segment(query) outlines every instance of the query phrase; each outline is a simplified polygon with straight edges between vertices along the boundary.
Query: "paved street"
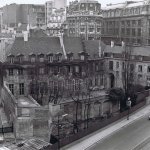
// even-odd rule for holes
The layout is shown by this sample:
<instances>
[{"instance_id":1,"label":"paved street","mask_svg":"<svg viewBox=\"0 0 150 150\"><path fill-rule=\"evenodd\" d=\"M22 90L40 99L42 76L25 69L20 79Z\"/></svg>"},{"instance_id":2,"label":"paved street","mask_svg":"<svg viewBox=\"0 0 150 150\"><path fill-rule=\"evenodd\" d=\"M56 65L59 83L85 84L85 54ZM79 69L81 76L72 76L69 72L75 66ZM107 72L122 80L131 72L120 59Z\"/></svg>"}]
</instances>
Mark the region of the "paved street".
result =
<instances>
[{"instance_id":1,"label":"paved street","mask_svg":"<svg viewBox=\"0 0 150 150\"><path fill-rule=\"evenodd\" d=\"M136 121L128 126L122 128L122 129L111 136L107 138L106 139L101 141L97 144L91 148L89 149L92 150L130 150L147 138L150 137L150 122L147 118L149 117L145 116L139 120Z\"/></svg>"}]
</instances>

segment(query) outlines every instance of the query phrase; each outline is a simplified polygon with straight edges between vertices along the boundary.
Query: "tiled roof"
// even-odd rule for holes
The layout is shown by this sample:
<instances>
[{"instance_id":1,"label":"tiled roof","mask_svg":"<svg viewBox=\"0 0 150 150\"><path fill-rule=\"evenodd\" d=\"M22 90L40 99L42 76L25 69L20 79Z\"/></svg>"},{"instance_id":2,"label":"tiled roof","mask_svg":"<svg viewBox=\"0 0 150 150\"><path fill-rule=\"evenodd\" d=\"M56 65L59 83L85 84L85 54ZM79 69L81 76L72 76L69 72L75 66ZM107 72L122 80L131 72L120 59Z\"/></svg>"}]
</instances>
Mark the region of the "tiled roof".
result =
<instances>
[{"instance_id":1,"label":"tiled roof","mask_svg":"<svg viewBox=\"0 0 150 150\"><path fill-rule=\"evenodd\" d=\"M21 37L17 37L19 38L16 38L10 52L11 54L16 55L19 53L23 54L24 55L29 55L29 53L31 53L38 54L42 52L44 54L52 53L56 54L57 53L62 53L63 55L62 47L61 49L60 41L58 37L44 37L38 38L34 37L30 37L27 42L24 42L24 39Z\"/></svg>"},{"instance_id":2,"label":"tiled roof","mask_svg":"<svg viewBox=\"0 0 150 150\"><path fill-rule=\"evenodd\" d=\"M48 37L44 32L43 30L39 29L31 29L30 32L30 36L33 37L37 37L35 38L40 37Z\"/></svg>"},{"instance_id":3,"label":"tiled roof","mask_svg":"<svg viewBox=\"0 0 150 150\"><path fill-rule=\"evenodd\" d=\"M145 56L150 56L150 46L145 46L143 47L131 47L132 51L131 49L132 52L132 55ZM107 53L122 53L124 50L125 49L121 46L116 46L112 47L109 45L107 45L104 50L106 54Z\"/></svg>"},{"instance_id":4,"label":"tiled roof","mask_svg":"<svg viewBox=\"0 0 150 150\"><path fill-rule=\"evenodd\" d=\"M93 58L95 58L99 56L99 46L101 46L101 48L102 52L105 48L105 45L102 41L101 44L99 40L87 40L89 41L84 41L84 45L87 53L91 56L88 57Z\"/></svg>"},{"instance_id":5,"label":"tiled roof","mask_svg":"<svg viewBox=\"0 0 150 150\"><path fill-rule=\"evenodd\" d=\"M63 39L65 48L67 54L71 52L73 53L74 58L78 58L78 53L83 52L83 46L81 38L75 37L67 37L65 35Z\"/></svg>"}]
</instances>

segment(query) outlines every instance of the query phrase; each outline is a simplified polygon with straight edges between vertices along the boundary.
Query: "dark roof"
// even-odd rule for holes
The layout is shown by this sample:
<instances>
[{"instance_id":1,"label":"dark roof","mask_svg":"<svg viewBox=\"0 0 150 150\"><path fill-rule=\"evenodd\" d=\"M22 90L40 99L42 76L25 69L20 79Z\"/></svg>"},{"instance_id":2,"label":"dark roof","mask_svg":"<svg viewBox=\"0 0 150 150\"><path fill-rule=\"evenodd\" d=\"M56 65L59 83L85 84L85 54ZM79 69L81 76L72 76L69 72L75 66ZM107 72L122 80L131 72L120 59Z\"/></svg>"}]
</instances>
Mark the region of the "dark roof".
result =
<instances>
[{"instance_id":1,"label":"dark roof","mask_svg":"<svg viewBox=\"0 0 150 150\"><path fill-rule=\"evenodd\" d=\"M81 38L77 37L68 37L64 36L63 40L64 42L65 50L67 54L71 52L73 53L74 58L79 58L78 55L78 53L83 52L83 46Z\"/></svg>"},{"instance_id":2,"label":"dark roof","mask_svg":"<svg viewBox=\"0 0 150 150\"><path fill-rule=\"evenodd\" d=\"M62 53L63 55L62 47L61 49L60 41L58 37L40 37L42 38L29 37L28 41L26 42L23 41L25 40L21 37L17 37L19 38L16 38L10 52L11 54L16 55L19 53L23 54L24 55L29 55L31 53L37 54L41 53L45 54L52 53L56 54L57 53Z\"/></svg>"},{"instance_id":3,"label":"dark roof","mask_svg":"<svg viewBox=\"0 0 150 150\"><path fill-rule=\"evenodd\" d=\"M30 36L33 37L37 37L35 38L40 37L49 37L45 34L47 33L44 33L44 31L40 29L30 29Z\"/></svg>"},{"instance_id":4,"label":"dark roof","mask_svg":"<svg viewBox=\"0 0 150 150\"><path fill-rule=\"evenodd\" d=\"M88 41L84 41L84 44L86 52L90 55L90 58L95 58L99 56L99 46L101 46L101 48L102 52L105 48L105 44L104 43L99 41L100 40L86 40Z\"/></svg>"},{"instance_id":5,"label":"dark roof","mask_svg":"<svg viewBox=\"0 0 150 150\"><path fill-rule=\"evenodd\" d=\"M150 46L144 46L142 47L134 47L130 48L132 49L132 55L136 55L141 56L139 55L144 56L150 56ZM125 49L121 46L117 46L111 47L110 45L106 45L105 50L104 49L105 53L122 53L124 50Z\"/></svg>"}]
</instances>

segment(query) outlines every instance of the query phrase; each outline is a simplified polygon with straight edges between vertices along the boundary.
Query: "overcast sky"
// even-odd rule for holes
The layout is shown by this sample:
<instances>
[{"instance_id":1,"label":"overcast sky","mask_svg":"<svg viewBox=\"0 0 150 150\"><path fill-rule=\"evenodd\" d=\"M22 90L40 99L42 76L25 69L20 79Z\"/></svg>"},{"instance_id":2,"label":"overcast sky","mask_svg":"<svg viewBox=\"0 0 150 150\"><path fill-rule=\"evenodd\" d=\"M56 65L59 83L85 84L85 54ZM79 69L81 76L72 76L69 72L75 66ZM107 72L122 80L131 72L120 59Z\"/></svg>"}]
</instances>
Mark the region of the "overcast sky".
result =
<instances>
[{"instance_id":1,"label":"overcast sky","mask_svg":"<svg viewBox=\"0 0 150 150\"><path fill-rule=\"evenodd\" d=\"M0 0L0 6L3 6L7 4L13 3L17 3L28 4L26 3L33 4L42 4L46 3L44 2L49 0L1 0ZM105 0L98 0L102 5L103 6L104 6L109 3L114 3L123 2L126 0L107 0L109 1ZM67 1L71 1L73 0L69 0Z\"/></svg>"}]
</instances>

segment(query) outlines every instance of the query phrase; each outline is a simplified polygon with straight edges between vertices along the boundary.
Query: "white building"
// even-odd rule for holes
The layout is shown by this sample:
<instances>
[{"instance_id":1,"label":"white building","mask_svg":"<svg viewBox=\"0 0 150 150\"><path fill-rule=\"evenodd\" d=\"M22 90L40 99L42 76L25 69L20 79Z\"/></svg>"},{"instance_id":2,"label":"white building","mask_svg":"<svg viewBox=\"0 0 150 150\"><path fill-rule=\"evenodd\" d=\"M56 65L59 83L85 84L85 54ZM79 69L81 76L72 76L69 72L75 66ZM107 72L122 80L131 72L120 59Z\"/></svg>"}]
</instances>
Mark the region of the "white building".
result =
<instances>
[{"instance_id":1,"label":"white building","mask_svg":"<svg viewBox=\"0 0 150 150\"><path fill-rule=\"evenodd\" d=\"M66 7L67 3L66 0L50 0L52 1L47 1L45 5L46 22L47 27L52 28L60 28L62 23L66 20Z\"/></svg>"}]
</instances>

